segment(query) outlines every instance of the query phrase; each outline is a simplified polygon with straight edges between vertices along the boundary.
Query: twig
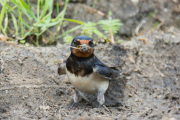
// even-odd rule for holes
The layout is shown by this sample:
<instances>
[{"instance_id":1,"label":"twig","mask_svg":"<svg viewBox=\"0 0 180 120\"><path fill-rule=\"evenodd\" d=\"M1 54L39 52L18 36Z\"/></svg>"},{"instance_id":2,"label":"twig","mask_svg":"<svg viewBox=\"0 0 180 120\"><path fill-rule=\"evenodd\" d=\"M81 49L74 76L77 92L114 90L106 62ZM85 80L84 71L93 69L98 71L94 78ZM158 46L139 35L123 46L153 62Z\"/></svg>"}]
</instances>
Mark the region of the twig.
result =
<instances>
[{"instance_id":1,"label":"twig","mask_svg":"<svg viewBox=\"0 0 180 120\"><path fill-rule=\"evenodd\" d=\"M4 62L2 58L1 61L1 68L0 73L3 71L4 67Z\"/></svg>"},{"instance_id":2,"label":"twig","mask_svg":"<svg viewBox=\"0 0 180 120\"><path fill-rule=\"evenodd\" d=\"M111 113L111 112L104 104L103 106L105 109L107 111Z\"/></svg>"},{"instance_id":3,"label":"twig","mask_svg":"<svg viewBox=\"0 0 180 120\"><path fill-rule=\"evenodd\" d=\"M104 13L98 10L83 4L79 4L80 6L88 10L89 12L94 13L95 13L106 18L108 18L108 16Z\"/></svg>"},{"instance_id":4,"label":"twig","mask_svg":"<svg viewBox=\"0 0 180 120\"><path fill-rule=\"evenodd\" d=\"M155 66L157 65L153 64L154 67L157 72L159 72L160 76L162 77L166 76Z\"/></svg>"},{"instance_id":5,"label":"twig","mask_svg":"<svg viewBox=\"0 0 180 120\"><path fill-rule=\"evenodd\" d=\"M145 22L145 20L142 20L138 26L136 27L135 31L135 35L138 36L139 32L140 29Z\"/></svg>"},{"instance_id":6,"label":"twig","mask_svg":"<svg viewBox=\"0 0 180 120\"><path fill-rule=\"evenodd\" d=\"M69 47L77 49L81 49L73 46L69 46ZM95 49L102 49L106 47L102 47L100 48L92 48ZM80 44L80 46L81 46L81 45Z\"/></svg>"}]
</instances>

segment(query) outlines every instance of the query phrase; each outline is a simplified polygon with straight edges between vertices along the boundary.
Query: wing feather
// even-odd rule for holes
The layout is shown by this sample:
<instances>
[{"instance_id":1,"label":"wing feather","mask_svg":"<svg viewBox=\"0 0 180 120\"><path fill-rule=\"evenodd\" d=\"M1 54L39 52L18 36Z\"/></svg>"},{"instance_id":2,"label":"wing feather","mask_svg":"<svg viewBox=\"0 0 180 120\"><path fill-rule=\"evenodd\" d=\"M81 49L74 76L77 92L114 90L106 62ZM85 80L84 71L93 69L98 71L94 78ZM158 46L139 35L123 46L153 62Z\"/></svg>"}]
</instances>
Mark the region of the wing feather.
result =
<instances>
[{"instance_id":1,"label":"wing feather","mask_svg":"<svg viewBox=\"0 0 180 120\"><path fill-rule=\"evenodd\" d=\"M97 74L109 80L115 79L113 78L116 77L120 74L118 73L120 73L117 69L108 67L100 61L97 59L96 60L94 64L93 71Z\"/></svg>"}]
</instances>

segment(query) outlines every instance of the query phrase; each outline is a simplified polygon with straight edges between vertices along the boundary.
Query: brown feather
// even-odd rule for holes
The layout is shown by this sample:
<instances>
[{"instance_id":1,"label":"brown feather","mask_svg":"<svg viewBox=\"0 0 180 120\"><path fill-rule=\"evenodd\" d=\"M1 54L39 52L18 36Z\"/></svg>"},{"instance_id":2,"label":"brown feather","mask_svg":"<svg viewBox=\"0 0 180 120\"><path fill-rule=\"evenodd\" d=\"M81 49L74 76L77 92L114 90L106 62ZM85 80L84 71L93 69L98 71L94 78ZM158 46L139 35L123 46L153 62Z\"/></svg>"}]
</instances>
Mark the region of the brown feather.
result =
<instances>
[{"instance_id":1,"label":"brown feather","mask_svg":"<svg viewBox=\"0 0 180 120\"><path fill-rule=\"evenodd\" d=\"M74 48L72 52L74 52L72 53L78 57L87 57L91 56L93 52L93 48L89 48L91 49L87 52L83 52L78 49Z\"/></svg>"}]
</instances>

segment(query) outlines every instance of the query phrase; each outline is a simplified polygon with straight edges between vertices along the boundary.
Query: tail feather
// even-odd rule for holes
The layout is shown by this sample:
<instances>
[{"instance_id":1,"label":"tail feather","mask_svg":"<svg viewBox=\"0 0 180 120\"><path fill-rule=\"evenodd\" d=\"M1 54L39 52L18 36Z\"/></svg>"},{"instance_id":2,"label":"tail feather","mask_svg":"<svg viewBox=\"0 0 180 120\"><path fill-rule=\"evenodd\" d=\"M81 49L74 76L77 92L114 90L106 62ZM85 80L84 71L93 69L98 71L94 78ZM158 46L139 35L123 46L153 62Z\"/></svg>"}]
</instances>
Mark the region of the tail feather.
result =
<instances>
[{"instance_id":1,"label":"tail feather","mask_svg":"<svg viewBox=\"0 0 180 120\"><path fill-rule=\"evenodd\" d=\"M64 62L58 65L58 71L57 71L59 75L66 74L66 68L65 70L66 66L66 61L64 61Z\"/></svg>"}]
</instances>

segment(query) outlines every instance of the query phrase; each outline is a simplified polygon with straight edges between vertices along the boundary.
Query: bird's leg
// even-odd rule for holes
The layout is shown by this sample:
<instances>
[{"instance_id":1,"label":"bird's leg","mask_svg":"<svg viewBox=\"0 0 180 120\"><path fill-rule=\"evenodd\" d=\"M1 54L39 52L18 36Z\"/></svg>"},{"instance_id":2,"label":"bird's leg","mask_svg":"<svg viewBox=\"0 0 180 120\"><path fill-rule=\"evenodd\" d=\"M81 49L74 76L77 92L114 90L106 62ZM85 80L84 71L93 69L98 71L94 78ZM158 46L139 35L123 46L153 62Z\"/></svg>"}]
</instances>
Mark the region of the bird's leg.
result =
<instances>
[{"instance_id":1,"label":"bird's leg","mask_svg":"<svg viewBox=\"0 0 180 120\"><path fill-rule=\"evenodd\" d=\"M90 102L84 94L85 93L83 93L79 91L79 95L85 100L88 102Z\"/></svg>"},{"instance_id":2,"label":"bird's leg","mask_svg":"<svg viewBox=\"0 0 180 120\"><path fill-rule=\"evenodd\" d=\"M99 104L98 108L102 106L104 104L105 100L104 95L105 91L99 90L98 93L97 98L97 102L98 100Z\"/></svg>"},{"instance_id":3,"label":"bird's leg","mask_svg":"<svg viewBox=\"0 0 180 120\"><path fill-rule=\"evenodd\" d=\"M73 104L68 108L70 109L74 108L76 105L81 99L81 98L78 91L75 89L75 93L73 98L74 102L75 103L71 103Z\"/></svg>"},{"instance_id":4,"label":"bird's leg","mask_svg":"<svg viewBox=\"0 0 180 120\"><path fill-rule=\"evenodd\" d=\"M84 93L81 92L75 89L74 102L76 103L80 101L81 99L82 98L88 102L90 102L84 94Z\"/></svg>"},{"instance_id":5,"label":"bird's leg","mask_svg":"<svg viewBox=\"0 0 180 120\"><path fill-rule=\"evenodd\" d=\"M78 103L81 99L80 96L79 91L75 89L74 102L74 103Z\"/></svg>"}]
</instances>

